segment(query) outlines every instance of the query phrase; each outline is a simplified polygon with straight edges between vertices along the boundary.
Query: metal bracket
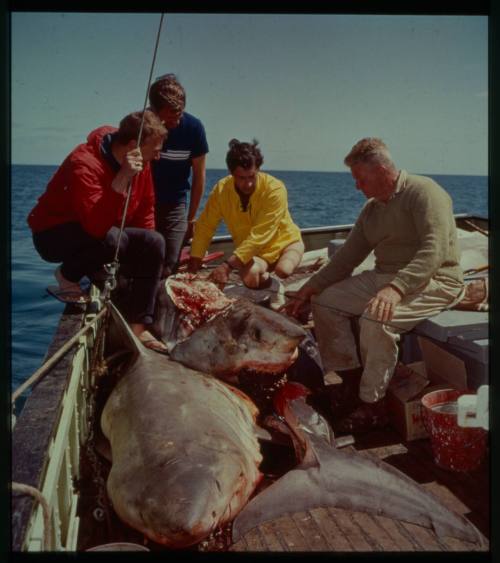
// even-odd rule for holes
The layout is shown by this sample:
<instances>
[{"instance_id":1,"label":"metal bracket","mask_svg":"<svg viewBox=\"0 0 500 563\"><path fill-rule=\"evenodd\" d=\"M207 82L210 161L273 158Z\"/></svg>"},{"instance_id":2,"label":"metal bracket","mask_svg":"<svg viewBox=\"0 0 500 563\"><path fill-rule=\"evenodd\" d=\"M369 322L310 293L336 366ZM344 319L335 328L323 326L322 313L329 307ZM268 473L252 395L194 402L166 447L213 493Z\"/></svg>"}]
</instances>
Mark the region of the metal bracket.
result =
<instances>
[{"instance_id":1,"label":"metal bracket","mask_svg":"<svg viewBox=\"0 0 500 563\"><path fill-rule=\"evenodd\" d=\"M103 301L108 301L110 297L111 292L116 288L117 284L117 277L116 277L119 266L119 263L116 261L111 262L113 263L104 264L103 267L107 275L104 284L104 289L102 295Z\"/></svg>"}]
</instances>

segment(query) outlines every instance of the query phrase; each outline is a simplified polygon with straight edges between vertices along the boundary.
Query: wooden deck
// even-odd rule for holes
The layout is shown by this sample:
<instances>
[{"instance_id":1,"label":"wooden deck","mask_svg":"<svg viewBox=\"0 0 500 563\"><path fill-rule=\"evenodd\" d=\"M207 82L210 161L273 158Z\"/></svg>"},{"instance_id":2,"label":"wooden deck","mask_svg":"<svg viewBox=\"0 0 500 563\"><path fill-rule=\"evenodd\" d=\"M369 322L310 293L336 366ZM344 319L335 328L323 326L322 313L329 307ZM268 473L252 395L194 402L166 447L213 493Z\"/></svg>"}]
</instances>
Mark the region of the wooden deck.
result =
<instances>
[{"instance_id":1,"label":"wooden deck","mask_svg":"<svg viewBox=\"0 0 500 563\"><path fill-rule=\"evenodd\" d=\"M296 512L266 523L250 531L237 542L231 545L229 528L198 545L192 547L187 551L284 552L487 552L489 548L490 527L489 522L490 509L489 464L486 459L476 471L467 474L446 471L438 467L433 461L429 440L425 439L404 443L392 427L356 437L355 449L371 453L403 472L441 500L444 505L465 517L476 526L483 539L483 546L448 537L438 537L433 531L421 526L402 522L394 519L330 507L326 508L319 507L305 512ZM92 485L87 481L90 486L82 496L80 510L81 521L79 551L110 542L131 542L145 546L152 551L168 551L165 547L150 541L141 534L122 523L111 508L108 521L97 525L91 514L96 505ZM275 447L273 453L288 458L287 465L293 457L290 451L282 445ZM104 478L109 470L109 464L103 460Z\"/></svg>"},{"instance_id":2,"label":"wooden deck","mask_svg":"<svg viewBox=\"0 0 500 563\"><path fill-rule=\"evenodd\" d=\"M472 544L452 538L439 539L431 531L416 525L403 523L388 518L372 516L364 513L347 511L333 508L318 508L305 512L299 512L262 525L249 532L245 537L231 547L230 551L277 552L392 552L458 551L467 552L481 550L487 551L489 547L479 548Z\"/></svg>"},{"instance_id":3,"label":"wooden deck","mask_svg":"<svg viewBox=\"0 0 500 563\"><path fill-rule=\"evenodd\" d=\"M453 473L439 468L433 461L429 440L425 439L407 443L402 442L394 430L388 428L356 438L355 449L370 452L405 473L442 501L444 505L469 519L482 534L484 542L482 546L448 537L440 538L432 531L421 526L405 523L389 518L334 508L316 508L306 512L298 512L261 525L248 533L228 549L235 551L284 552L316 551L321 552L364 552L489 551L489 468L486 460L478 470L469 474Z\"/></svg>"}]
</instances>

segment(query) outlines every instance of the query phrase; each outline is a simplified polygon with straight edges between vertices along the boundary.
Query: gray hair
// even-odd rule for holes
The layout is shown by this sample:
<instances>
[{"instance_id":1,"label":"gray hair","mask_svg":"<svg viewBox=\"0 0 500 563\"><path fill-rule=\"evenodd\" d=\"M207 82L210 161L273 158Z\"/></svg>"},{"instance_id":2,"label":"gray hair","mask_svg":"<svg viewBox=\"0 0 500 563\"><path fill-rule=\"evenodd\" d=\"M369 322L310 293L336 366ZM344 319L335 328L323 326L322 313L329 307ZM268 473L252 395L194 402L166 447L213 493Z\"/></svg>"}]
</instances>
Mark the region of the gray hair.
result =
<instances>
[{"instance_id":1,"label":"gray hair","mask_svg":"<svg viewBox=\"0 0 500 563\"><path fill-rule=\"evenodd\" d=\"M372 137L362 139L355 144L344 160L344 164L349 167L359 163L371 163L378 164L390 169L396 169L395 165L389 152L388 148L381 139Z\"/></svg>"}]
</instances>

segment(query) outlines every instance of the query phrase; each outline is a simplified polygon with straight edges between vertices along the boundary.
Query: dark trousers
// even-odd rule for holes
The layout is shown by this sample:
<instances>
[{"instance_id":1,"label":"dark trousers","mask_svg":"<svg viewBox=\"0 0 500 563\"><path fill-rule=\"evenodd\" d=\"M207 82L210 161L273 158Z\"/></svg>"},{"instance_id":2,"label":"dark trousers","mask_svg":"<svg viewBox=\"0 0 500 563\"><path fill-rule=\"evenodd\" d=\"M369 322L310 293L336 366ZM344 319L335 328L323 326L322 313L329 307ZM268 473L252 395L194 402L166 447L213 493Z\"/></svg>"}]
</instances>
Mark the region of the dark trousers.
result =
<instances>
[{"instance_id":1,"label":"dark trousers","mask_svg":"<svg viewBox=\"0 0 500 563\"><path fill-rule=\"evenodd\" d=\"M125 228L121 236L118 258L120 265L119 273L130 280L130 299L127 317L129 322L151 324L153 319L156 291L162 271L165 249L163 237L156 231L138 228ZM42 258L49 262L62 262L61 273L68 281L79 282L84 275L91 278L107 263L112 262L118 243L119 229L113 226L102 240L90 236L77 222L61 224L33 235L34 246Z\"/></svg>"},{"instance_id":2,"label":"dark trousers","mask_svg":"<svg viewBox=\"0 0 500 563\"><path fill-rule=\"evenodd\" d=\"M176 272L184 238L187 229L186 206L186 202L182 202L169 204L156 203L156 228L158 232L162 234L165 240L165 250L164 277L172 274Z\"/></svg>"}]
</instances>

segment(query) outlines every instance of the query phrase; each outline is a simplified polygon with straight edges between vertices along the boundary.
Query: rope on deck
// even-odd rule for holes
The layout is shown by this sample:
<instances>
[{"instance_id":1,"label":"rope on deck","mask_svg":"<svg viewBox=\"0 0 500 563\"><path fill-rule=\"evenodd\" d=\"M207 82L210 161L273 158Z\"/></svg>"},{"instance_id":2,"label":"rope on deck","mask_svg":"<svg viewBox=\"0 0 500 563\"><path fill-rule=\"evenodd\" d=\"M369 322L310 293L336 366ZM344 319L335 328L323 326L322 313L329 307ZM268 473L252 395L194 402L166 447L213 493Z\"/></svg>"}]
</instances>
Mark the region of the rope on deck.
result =
<instances>
[{"instance_id":1,"label":"rope on deck","mask_svg":"<svg viewBox=\"0 0 500 563\"><path fill-rule=\"evenodd\" d=\"M28 494L35 498L40 504L42 508L43 518L43 551L49 550L50 541L52 532L52 527L50 519L50 514L48 502L39 490L32 486L12 481L11 486L12 491L22 494Z\"/></svg>"}]
</instances>

